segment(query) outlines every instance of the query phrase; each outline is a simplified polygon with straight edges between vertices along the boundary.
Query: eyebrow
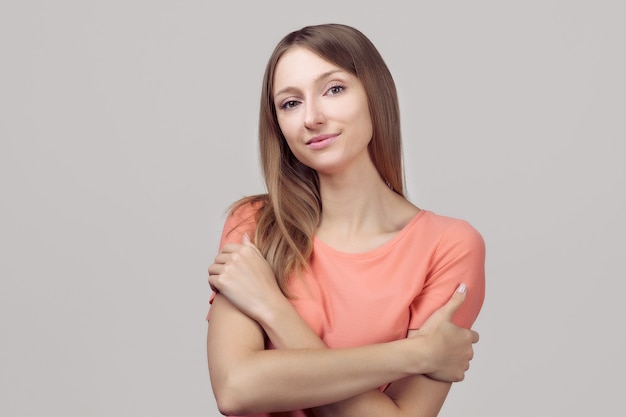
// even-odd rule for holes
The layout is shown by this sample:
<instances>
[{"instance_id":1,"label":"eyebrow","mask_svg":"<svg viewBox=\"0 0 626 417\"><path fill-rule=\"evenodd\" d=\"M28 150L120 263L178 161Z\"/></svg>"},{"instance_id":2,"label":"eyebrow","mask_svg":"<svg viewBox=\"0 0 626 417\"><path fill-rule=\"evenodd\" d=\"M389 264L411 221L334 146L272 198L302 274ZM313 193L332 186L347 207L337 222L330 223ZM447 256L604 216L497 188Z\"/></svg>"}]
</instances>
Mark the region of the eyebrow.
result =
<instances>
[{"instance_id":1,"label":"eyebrow","mask_svg":"<svg viewBox=\"0 0 626 417\"><path fill-rule=\"evenodd\" d=\"M339 72L344 72L344 70L340 69L334 69L323 73L318 76L314 79L314 82L319 82L319 81L332 75ZM290 92L297 91L298 89L294 87L286 87L278 91L274 94L274 97L277 97L278 95Z\"/></svg>"}]
</instances>

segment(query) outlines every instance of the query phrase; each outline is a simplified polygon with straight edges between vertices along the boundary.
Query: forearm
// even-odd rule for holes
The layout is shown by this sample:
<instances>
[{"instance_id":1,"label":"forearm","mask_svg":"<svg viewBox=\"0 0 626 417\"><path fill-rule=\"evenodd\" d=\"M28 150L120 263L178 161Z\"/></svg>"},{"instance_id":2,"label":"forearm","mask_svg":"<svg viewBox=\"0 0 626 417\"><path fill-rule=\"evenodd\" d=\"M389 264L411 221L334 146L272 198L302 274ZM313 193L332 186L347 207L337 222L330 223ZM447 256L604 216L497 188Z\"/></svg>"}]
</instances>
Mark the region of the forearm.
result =
<instances>
[{"instance_id":1,"label":"forearm","mask_svg":"<svg viewBox=\"0 0 626 417\"><path fill-rule=\"evenodd\" d=\"M345 416L376 417L382 416L391 417L401 417L405 416L420 417L435 417L438 413L441 405L449 387L450 383L439 383L421 375L415 375L391 384L388 391L391 397L375 388L351 397L344 400L316 407L312 409L317 417L341 417ZM325 344L310 328L301 318L289 304L280 306L263 320L263 327L277 349L291 349L324 348ZM420 400L419 395L429 394L429 399ZM432 391L432 385L438 386L436 391ZM436 400L441 397L441 401Z\"/></svg>"},{"instance_id":2,"label":"forearm","mask_svg":"<svg viewBox=\"0 0 626 417\"><path fill-rule=\"evenodd\" d=\"M436 417L440 410L450 389L451 383L436 381L422 375L415 375L394 382L389 385L384 393L377 390L372 390L350 399L314 409L316 417L340 417L344 416L375 417Z\"/></svg>"},{"instance_id":3,"label":"forearm","mask_svg":"<svg viewBox=\"0 0 626 417\"><path fill-rule=\"evenodd\" d=\"M220 397L225 398L225 403L236 402L237 414L247 414L309 408L340 401L370 390L407 376L406 349L399 342L346 349L300 349L266 350L253 352L231 364L217 385Z\"/></svg>"},{"instance_id":4,"label":"forearm","mask_svg":"<svg viewBox=\"0 0 626 417\"><path fill-rule=\"evenodd\" d=\"M240 415L307 408L338 402L402 378L412 373L422 373L417 367L422 350L406 340L347 349L325 349L319 339L303 322L284 326L283 330L274 329L282 336L276 337L278 349L264 349L261 327L219 295L214 301L207 343L211 380L220 411L232 415ZM298 337L289 336L284 329L292 331Z\"/></svg>"},{"instance_id":5,"label":"forearm","mask_svg":"<svg viewBox=\"0 0 626 417\"><path fill-rule=\"evenodd\" d=\"M320 416L382 415L391 416L436 416L446 396L449 383L444 383L445 392L440 388L441 384L425 376L437 371L448 380L460 380L455 376L459 368L466 369L474 337L471 331L458 328L449 322L449 317L464 297L459 292L446 306L433 315L423 327L428 330L413 333L411 337L391 342L347 349L325 349L324 344L300 317L290 304L271 304L276 314L258 316L256 321L245 315L226 299L218 295L213 303L208 345L209 363L212 383L220 411L228 415L240 415L317 407ZM263 338L264 328L277 349L265 349ZM384 394L375 391L377 387L390 384ZM290 306L282 312L280 306Z\"/></svg>"},{"instance_id":6,"label":"forearm","mask_svg":"<svg viewBox=\"0 0 626 417\"><path fill-rule=\"evenodd\" d=\"M392 400L383 393L378 390L370 390L354 397L334 403L314 408L313 411L316 417L351 417L355 416L364 417L378 417L382 416L389 417L398 417L401 415L398 407Z\"/></svg>"},{"instance_id":7,"label":"forearm","mask_svg":"<svg viewBox=\"0 0 626 417\"><path fill-rule=\"evenodd\" d=\"M267 311L265 315L257 320L276 349L323 349L327 348L326 344L320 338L301 317L288 301L285 298L282 303L275 303L271 311Z\"/></svg>"}]
</instances>

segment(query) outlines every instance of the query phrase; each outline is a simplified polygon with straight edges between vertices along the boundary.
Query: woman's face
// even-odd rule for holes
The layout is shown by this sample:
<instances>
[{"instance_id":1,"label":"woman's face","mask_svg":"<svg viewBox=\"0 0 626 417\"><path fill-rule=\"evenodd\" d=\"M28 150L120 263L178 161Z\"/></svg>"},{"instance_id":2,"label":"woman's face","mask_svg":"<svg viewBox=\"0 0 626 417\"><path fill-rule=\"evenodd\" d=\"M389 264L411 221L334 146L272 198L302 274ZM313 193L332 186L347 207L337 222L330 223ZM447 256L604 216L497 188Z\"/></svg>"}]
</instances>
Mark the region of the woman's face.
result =
<instances>
[{"instance_id":1,"label":"woman's face","mask_svg":"<svg viewBox=\"0 0 626 417\"><path fill-rule=\"evenodd\" d=\"M279 126L290 148L299 161L322 174L338 173L356 164L371 163L367 147L372 137L373 131L366 93L361 83L355 76L307 49L302 47L292 47L278 61L273 82L274 100Z\"/></svg>"}]
</instances>

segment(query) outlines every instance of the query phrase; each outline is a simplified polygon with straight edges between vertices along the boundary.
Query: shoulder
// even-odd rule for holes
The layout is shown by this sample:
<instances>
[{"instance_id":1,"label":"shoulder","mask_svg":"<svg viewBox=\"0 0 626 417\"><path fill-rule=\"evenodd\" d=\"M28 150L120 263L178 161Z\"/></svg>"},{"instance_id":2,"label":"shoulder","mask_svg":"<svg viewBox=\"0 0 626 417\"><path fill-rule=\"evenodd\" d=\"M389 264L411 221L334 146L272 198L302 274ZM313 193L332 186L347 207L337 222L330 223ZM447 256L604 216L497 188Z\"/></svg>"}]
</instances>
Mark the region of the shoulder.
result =
<instances>
[{"instance_id":1,"label":"shoulder","mask_svg":"<svg viewBox=\"0 0 626 417\"><path fill-rule=\"evenodd\" d=\"M246 220L251 218L254 219L262 207L266 204L267 198L267 194L257 195L243 198L237 201L230 206L227 212L228 214L228 219Z\"/></svg>"},{"instance_id":2,"label":"shoulder","mask_svg":"<svg viewBox=\"0 0 626 417\"><path fill-rule=\"evenodd\" d=\"M459 249L463 248L484 251L485 243L482 234L471 224L466 220L439 214L426 210L423 214L422 218L424 227L438 242L439 249L448 248L455 248Z\"/></svg>"},{"instance_id":3,"label":"shoulder","mask_svg":"<svg viewBox=\"0 0 626 417\"><path fill-rule=\"evenodd\" d=\"M469 328L477 317L483 303L485 291L485 245L482 235L466 220L442 215L427 211L422 214L421 220L422 224L421 228L416 234L415 240L424 240L428 249L427 256L427 267L424 284L418 296L413 318L411 324L412 328L419 328L434 311L445 303L453 293L460 283L465 283L469 289L468 294L463 304L454 315L454 322L458 325Z\"/></svg>"},{"instance_id":4,"label":"shoulder","mask_svg":"<svg viewBox=\"0 0 626 417\"><path fill-rule=\"evenodd\" d=\"M224 225L220 247L224 244L230 242L240 242L243 235L247 233L252 236L256 228L257 220L259 212L266 203L266 195L258 195L256 196L246 197L233 203L229 208L227 212L227 216Z\"/></svg>"}]
</instances>

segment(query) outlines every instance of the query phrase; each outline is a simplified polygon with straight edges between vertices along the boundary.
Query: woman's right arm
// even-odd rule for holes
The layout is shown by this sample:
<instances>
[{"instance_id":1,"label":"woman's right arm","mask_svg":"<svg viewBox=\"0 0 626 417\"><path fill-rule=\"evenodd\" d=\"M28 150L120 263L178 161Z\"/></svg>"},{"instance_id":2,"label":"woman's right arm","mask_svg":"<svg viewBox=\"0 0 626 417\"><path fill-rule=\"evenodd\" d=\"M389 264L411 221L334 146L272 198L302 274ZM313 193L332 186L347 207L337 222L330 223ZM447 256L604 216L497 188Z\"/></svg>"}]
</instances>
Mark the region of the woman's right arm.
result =
<instances>
[{"instance_id":1,"label":"woman's right arm","mask_svg":"<svg viewBox=\"0 0 626 417\"><path fill-rule=\"evenodd\" d=\"M419 336L392 342L347 349L325 349L322 343L316 348L265 350L265 335L258 323L244 314L222 295L218 294L213 301L207 339L207 351L211 382L220 412L227 415L241 415L308 408L337 402L411 375L429 373L432 354ZM308 326L294 326L302 331L307 331Z\"/></svg>"}]
</instances>

